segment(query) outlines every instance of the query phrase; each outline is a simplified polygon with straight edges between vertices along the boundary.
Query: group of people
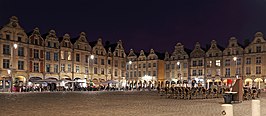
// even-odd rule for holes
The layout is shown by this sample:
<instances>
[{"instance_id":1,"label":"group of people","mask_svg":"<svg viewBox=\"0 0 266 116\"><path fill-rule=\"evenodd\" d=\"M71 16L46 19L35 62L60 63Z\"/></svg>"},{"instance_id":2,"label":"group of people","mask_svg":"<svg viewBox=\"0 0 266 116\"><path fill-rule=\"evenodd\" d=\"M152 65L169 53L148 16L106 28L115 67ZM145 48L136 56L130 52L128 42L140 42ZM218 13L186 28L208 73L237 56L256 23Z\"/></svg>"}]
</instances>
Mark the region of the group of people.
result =
<instances>
[{"instance_id":1,"label":"group of people","mask_svg":"<svg viewBox=\"0 0 266 116\"><path fill-rule=\"evenodd\" d=\"M200 99L217 98L222 98L226 91L230 91L232 90L228 87L218 86L214 86L207 89L208 88L200 87L178 87L170 86L172 87L157 88L158 92L161 96L165 96L168 98L186 99L195 99L202 98ZM259 97L261 90L254 87L252 88L248 88L244 87L243 90L243 96L245 100L250 99L254 99L257 97Z\"/></svg>"}]
</instances>

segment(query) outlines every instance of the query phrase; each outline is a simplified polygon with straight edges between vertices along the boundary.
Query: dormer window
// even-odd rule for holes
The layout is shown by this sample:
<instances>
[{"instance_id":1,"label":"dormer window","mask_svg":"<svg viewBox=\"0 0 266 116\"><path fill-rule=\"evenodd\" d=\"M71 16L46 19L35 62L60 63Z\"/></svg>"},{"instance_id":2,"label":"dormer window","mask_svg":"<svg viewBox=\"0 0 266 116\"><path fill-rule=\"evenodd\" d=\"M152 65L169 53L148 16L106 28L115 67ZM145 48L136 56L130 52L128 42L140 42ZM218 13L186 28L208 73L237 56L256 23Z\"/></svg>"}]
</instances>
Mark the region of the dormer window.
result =
<instances>
[{"instance_id":1,"label":"dormer window","mask_svg":"<svg viewBox=\"0 0 266 116\"><path fill-rule=\"evenodd\" d=\"M256 46L256 52L259 53L261 52L261 46Z\"/></svg>"},{"instance_id":2,"label":"dormer window","mask_svg":"<svg viewBox=\"0 0 266 116\"><path fill-rule=\"evenodd\" d=\"M34 44L37 45L38 45L38 39L36 37L34 40Z\"/></svg>"},{"instance_id":3,"label":"dormer window","mask_svg":"<svg viewBox=\"0 0 266 116\"><path fill-rule=\"evenodd\" d=\"M234 45L236 44L232 44L232 47L236 46Z\"/></svg>"},{"instance_id":4,"label":"dormer window","mask_svg":"<svg viewBox=\"0 0 266 116\"><path fill-rule=\"evenodd\" d=\"M51 47L51 44L49 40L47 43L48 48L49 47Z\"/></svg>"},{"instance_id":5,"label":"dormer window","mask_svg":"<svg viewBox=\"0 0 266 116\"><path fill-rule=\"evenodd\" d=\"M256 43L260 43L262 41L259 39L257 39Z\"/></svg>"},{"instance_id":6,"label":"dormer window","mask_svg":"<svg viewBox=\"0 0 266 116\"><path fill-rule=\"evenodd\" d=\"M248 49L248 53L251 53L252 50L250 49Z\"/></svg>"},{"instance_id":7,"label":"dormer window","mask_svg":"<svg viewBox=\"0 0 266 116\"><path fill-rule=\"evenodd\" d=\"M10 40L10 35L8 34L6 34L6 39L9 40Z\"/></svg>"},{"instance_id":8,"label":"dormer window","mask_svg":"<svg viewBox=\"0 0 266 116\"><path fill-rule=\"evenodd\" d=\"M18 40L16 41L21 42L22 38L21 40L21 37L18 37Z\"/></svg>"}]
</instances>

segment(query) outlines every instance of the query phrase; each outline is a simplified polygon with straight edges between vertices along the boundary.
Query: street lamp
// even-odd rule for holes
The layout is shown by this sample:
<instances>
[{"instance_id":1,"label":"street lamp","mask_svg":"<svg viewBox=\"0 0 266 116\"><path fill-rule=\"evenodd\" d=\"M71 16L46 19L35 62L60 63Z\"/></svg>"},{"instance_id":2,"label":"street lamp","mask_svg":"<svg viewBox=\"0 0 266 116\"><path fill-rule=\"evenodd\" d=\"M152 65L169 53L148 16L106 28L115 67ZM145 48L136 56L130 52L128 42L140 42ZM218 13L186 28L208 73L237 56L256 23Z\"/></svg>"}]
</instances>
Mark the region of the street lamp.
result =
<instances>
[{"instance_id":1,"label":"street lamp","mask_svg":"<svg viewBox=\"0 0 266 116\"><path fill-rule=\"evenodd\" d=\"M182 84L182 79L180 73L181 69L180 65L181 65L179 61L177 63L179 71L178 74L179 79L180 77L180 81Z\"/></svg>"},{"instance_id":2,"label":"street lamp","mask_svg":"<svg viewBox=\"0 0 266 116\"><path fill-rule=\"evenodd\" d=\"M12 64L15 62L14 57L14 52L15 54L14 49L17 49L18 45L16 43L12 45L14 46L13 47L11 53L12 51L11 56L11 62L12 60L11 65L10 69L11 67L11 69L15 69L15 64ZM12 93L13 89L13 77L12 73L13 73L9 68L7 71L11 78L10 85L10 89L12 90L10 90Z\"/></svg>"},{"instance_id":3,"label":"street lamp","mask_svg":"<svg viewBox=\"0 0 266 116\"><path fill-rule=\"evenodd\" d=\"M130 66L132 63L131 59L128 63L126 63L127 68L126 69L127 74L126 77L127 75L126 80L126 86L127 86L129 78L129 74L130 76L129 72Z\"/></svg>"},{"instance_id":4,"label":"street lamp","mask_svg":"<svg viewBox=\"0 0 266 116\"><path fill-rule=\"evenodd\" d=\"M88 58L88 77L90 73L90 61L89 63L90 59L93 60L94 59L94 55L90 55L90 58ZM91 82L92 80L92 74L91 76Z\"/></svg>"},{"instance_id":5,"label":"street lamp","mask_svg":"<svg viewBox=\"0 0 266 116\"><path fill-rule=\"evenodd\" d=\"M238 58L237 57L233 57L234 62L235 60L236 68L236 77L238 80L238 73L237 60Z\"/></svg>"}]
</instances>

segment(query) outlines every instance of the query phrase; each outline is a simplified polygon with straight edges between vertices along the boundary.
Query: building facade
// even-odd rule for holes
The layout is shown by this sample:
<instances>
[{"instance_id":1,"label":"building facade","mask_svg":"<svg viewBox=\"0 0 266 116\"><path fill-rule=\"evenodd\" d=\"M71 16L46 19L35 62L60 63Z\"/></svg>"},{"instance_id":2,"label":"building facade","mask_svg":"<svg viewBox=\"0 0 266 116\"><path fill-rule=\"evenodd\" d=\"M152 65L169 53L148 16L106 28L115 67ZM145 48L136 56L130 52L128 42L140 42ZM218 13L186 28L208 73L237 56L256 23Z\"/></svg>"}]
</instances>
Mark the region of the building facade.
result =
<instances>
[{"instance_id":1,"label":"building facade","mask_svg":"<svg viewBox=\"0 0 266 116\"><path fill-rule=\"evenodd\" d=\"M244 46L240 44L234 36L229 39L228 44L225 48L220 47L216 41L212 40L209 47L204 48L197 42L193 50L188 50L180 43L176 44L172 53L165 52L164 54L156 52L151 48L148 54L142 50L138 53L135 53L132 48L127 55L125 49L121 40L114 44L107 42L104 43L101 37L96 41L90 43L84 32L81 32L77 38L73 38L67 33L62 37L58 37L55 30L51 30L43 35L37 27L27 34L20 25L17 17L12 16L7 24L3 25L0 31L0 89L6 91L12 88L19 88L23 86L32 86L37 85L41 86L45 82L54 84L57 86L66 86L66 82L72 82L67 86L81 86L86 87L88 83L100 84L108 80L113 80L119 83L119 87L124 87L128 86L132 88L136 88L140 86L145 87L168 86L172 84L181 84L185 85L210 87L213 85L222 85L231 86L237 78L243 79L245 85L250 86L254 85L260 88L265 88L266 76L266 40L261 32L257 32L253 37L251 42Z\"/></svg>"}]
</instances>

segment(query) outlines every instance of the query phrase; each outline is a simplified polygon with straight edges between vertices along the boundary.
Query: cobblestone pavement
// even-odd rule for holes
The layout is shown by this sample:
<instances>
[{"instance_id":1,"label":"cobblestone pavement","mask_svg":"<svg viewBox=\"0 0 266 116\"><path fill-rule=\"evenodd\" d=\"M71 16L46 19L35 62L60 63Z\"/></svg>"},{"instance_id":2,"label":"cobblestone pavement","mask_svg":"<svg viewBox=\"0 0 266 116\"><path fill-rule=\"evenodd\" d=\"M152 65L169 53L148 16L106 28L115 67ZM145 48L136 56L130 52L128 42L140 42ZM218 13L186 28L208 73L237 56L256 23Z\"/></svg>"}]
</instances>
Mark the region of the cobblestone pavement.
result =
<instances>
[{"instance_id":1,"label":"cobblestone pavement","mask_svg":"<svg viewBox=\"0 0 266 116\"><path fill-rule=\"evenodd\" d=\"M55 92L33 93L0 93L0 116L68 116L133 116L137 115L146 116L221 116L221 106L223 102L223 98L207 99L186 100L170 99L161 96L155 92L143 92L129 91L125 92L121 91L119 92ZM241 103L237 103L233 104L234 116L251 116L251 101L244 101ZM261 98L259 98L261 101L261 116L266 116L266 93L263 93Z\"/></svg>"}]
</instances>

